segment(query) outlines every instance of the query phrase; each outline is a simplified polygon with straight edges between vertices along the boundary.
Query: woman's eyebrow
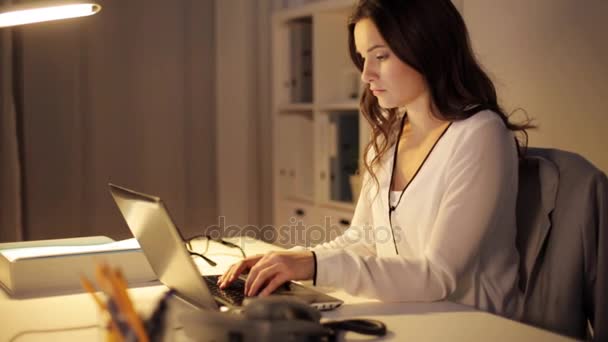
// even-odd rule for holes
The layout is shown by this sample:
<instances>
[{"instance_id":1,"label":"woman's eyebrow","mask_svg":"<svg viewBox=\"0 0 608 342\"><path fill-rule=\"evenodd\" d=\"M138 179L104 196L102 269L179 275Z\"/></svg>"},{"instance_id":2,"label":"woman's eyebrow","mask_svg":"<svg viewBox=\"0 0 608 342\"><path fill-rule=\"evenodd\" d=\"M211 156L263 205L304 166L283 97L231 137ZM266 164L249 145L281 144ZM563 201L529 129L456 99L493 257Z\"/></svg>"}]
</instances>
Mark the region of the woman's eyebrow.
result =
<instances>
[{"instance_id":1,"label":"woman's eyebrow","mask_svg":"<svg viewBox=\"0 0 608 342\"><path fill-rule=\"evenodd\" d=\"M369 48L368 47L367 53L368 53L375 49L380 48L382 48L386 46L382 44L376 44L374 45Z\"/></svg>"},{"instance_id":2,"label":"woman's eyebrow","mask_svg":"<svg viewBox=\"0 0 608 342\"><path fill-rule=\"evenodd\" d=\"M376 44L374 45L369 48L368 48L366 53L368 53L378 48L385 48L386 46L382 44ZM364 55L362 54L358 51L356 52L360 54L358 55Z\"/></svg>"}]
</instances>

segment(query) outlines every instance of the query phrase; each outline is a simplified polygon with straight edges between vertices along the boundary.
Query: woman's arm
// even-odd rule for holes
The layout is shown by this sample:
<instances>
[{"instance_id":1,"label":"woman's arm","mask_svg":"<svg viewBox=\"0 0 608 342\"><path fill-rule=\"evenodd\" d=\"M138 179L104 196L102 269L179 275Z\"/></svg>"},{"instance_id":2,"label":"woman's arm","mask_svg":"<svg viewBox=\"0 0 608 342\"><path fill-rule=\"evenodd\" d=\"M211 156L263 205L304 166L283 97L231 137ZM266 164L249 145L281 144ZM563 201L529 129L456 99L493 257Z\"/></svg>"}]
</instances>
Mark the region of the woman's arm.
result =
<instances>
[{"instance_id":1,"label":"woman's arm","mask_svg":"<svg viewBox=\"0 0 608 342\"><path fill-rule=\"evenodd\" d=\"M333 250L347 250L360 256L371 256L376 254L371 223L371 215L370 188L372 188L367 172L363 179L362 187L351 225L343 234L332 241L318 245L311 249L300 246L294 247L285 252L273 252L262 255L256 255L248 257L239 262L232 265L229 270L218 278L218 283L222 289L238 278L241 273L250 272L245 287L247 296L257 294L266 295L272 292L284 282L290 280L303 280L312 278L316 268L312 251Z\"/></svg>"},{"instance_id":2,"label":"woman's arm","mask_svg":"<svg viewBox=\"0 0 608 342\"><path fill-rule=\"evenodd\" d=\"M372 229L371 214L371 198L374 196L373 192L374 187L367 172L365 172L362 181L362 187L359 198L349 227L342 234L331 241L319 244L311 248L301 246L291 247L288 251L300 252L303 251L314 251L340 249L345 249L359 255L366 256L376 255L374 236L374 230Z\"/></svg>"},{"instance_id":3,"label":"woman's arm","mask_svg":"<svg viewBox=\"0 0 608 342\"><path fill-rule=\"evenodd\" d=\"M371 204L370 197L374 195L370 193L370 189L373 188L367 173L365 173L362 182L362 187L360 194L351 223L348 229L342 234L332 241L315 246L312 251L330 250L337 249L344 249L362 256L369 256L376 255L374 236L374 232L372 228L371 215Z\"/></svg>"}]
</instances>

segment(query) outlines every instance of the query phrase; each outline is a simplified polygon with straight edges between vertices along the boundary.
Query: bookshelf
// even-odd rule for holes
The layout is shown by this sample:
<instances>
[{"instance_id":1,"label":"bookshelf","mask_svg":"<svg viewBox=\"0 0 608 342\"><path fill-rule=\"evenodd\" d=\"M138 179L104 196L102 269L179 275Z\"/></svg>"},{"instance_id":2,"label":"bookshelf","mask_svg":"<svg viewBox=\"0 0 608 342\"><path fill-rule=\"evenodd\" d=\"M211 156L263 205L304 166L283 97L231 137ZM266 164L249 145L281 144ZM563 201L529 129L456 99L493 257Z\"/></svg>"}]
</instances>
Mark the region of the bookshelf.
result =
<instances>
[{"instance_id":1,"label":"bookshelf","mask_svg":"<svg viewBox=\"0 0 608 342\"><path fill-rule=\"evenodd\" d=\"M332 239L349 226L354 212L356 191L356 176L352 177L359 166L363 150L369 138L369 127L359 112L360 74L349 59L347 40L347 18L355 4L355 0L324 0L274 12L272 25L273 57L272 64L273 82L273 143L274 223L279 234L277 244L288 247L298 244L312 245Z\"/></svg>"}]
</instances>

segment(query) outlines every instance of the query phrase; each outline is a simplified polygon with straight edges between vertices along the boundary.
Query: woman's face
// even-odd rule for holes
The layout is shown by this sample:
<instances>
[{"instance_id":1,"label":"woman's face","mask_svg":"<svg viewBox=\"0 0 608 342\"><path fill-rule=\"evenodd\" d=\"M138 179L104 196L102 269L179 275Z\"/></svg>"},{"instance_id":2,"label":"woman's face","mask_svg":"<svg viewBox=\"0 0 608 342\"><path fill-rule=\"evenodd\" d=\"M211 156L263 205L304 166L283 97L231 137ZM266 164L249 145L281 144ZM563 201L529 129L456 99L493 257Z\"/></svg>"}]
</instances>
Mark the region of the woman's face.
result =
<instances>
[{"instance_id":1,"label":"woman's face","mask_svg":"<svg viewBox=\"0 0 608 342\"><path fill-rule=\"evenodd\" d=\"M426 82L421 74L399 59L390 49L379 32L372 20L368 19L363 19L356 23L354 30L354 38L357 51L364 60L364 66L361 77L363 82L367 83L374 96L376 96L381 107L387 109L401 107L406 107L427 93Z\"/></svg>"}]
</instances>

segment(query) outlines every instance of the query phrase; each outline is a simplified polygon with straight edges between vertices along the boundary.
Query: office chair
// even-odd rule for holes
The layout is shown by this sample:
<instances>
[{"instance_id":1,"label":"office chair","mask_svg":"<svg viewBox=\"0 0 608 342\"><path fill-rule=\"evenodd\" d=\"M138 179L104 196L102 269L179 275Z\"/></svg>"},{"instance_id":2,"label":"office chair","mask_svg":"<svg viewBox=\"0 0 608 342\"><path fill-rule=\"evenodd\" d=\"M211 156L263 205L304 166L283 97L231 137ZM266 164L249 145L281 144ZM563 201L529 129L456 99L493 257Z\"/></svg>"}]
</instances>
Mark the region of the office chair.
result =
<instances>
[{"instance_id":1,"label":"office chair","mask_svg":"<svg viewBox=\"0 0 608 342\"><path fill-rule=\"evenodd\" d=\"M608 227L608 181L607 176L582 157L574 153L553 149L530 148L520 163L519 186L517 205L517 246L520 253L520 288L524 295L522 322L579 339L592 339L596 341L608 341Z\"/></svg>"}]
</instances>

